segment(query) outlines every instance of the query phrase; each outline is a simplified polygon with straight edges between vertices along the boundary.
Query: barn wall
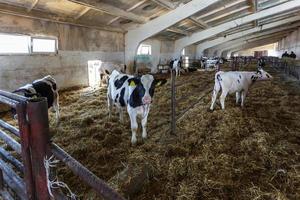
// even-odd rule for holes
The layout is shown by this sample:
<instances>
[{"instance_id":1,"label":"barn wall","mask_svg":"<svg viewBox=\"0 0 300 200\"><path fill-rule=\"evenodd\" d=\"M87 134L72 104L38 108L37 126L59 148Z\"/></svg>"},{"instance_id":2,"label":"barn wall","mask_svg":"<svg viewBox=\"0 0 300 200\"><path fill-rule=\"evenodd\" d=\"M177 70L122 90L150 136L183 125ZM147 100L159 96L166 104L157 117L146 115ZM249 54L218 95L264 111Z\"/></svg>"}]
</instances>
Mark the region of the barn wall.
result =
<instances>
[{"instance_id":1,"label":"barn wall","mask_svg":"<svg viewBox=\"0 0 300 200\"><path fill-rule=\"evenodd\" d=\"M61 88L69 87L88 84L87 64L88 60L100 59L104 62L111 62L124 63L124 35L120 33L99 30L60 24L5 15L0 15L0 33L10 33L25 34L35 36L53 36L58 38L58 48L59 50L57 55L0 55L0 62L1 66L0 77L0 89L12 90L17 87L48 74L53 75Z\"/></svg>"},{"instance_id":2,"label":"barn wall","mask_svg":"<svg viewBox=\"0 0 300 200\"><path fill-rule=\"evenodd\" d=\"M165 63L169 62L170 59L172 59L174 50L174 43L173 41L169 41L154 39L148 39L144 41L143 40L142 44L149 45L151 45L151 49L152 53L149 57L150 57L150 63L147 62L147 63L140 61L137 63L137 67L140 68L145 68L143 67L151 68L152 72L155 72L156 69L158 64L161 63L165 64Z\"/></svg>"},{"instance_id":3,"label":"barn wall","mask_svg":"<svg viewBox=\"0 0 300 200\"><path fill-rule=\"evenodd\" d=\"M189 59L194 59L196 58L197 46L195 45L191 45L189 46L184 48L184 56L191 58Z\"/></svg>"},{"instance_id":4,"label":"barn wall","mask_svg":"<svg viewBox=\"0 0 300 200\"><path fill-rule=\"evenodd\" d=\"M279 41L278 43L278 47L277 52L278 50L278 55L281 56L286 50L290 54L292 50L297 55L297 59L299 59L300 57L300 28L297 29L299 30L294 31L286 37Z\"/></svg>"},{"instance_id":5,"label":"barn wall","mask_svg":"<svg viewBox=\"0 0 300 200\"><path fill-rule=\"evenodd\" d=\"M270 45L265 45L254 48L243 50L236 52L238 55L239 56L254 56L254 52L257 51L268 51L268 56L275 56L271 53L273 53L275 48L275 44L268 44Z\"/></svg>"}]
</instances>

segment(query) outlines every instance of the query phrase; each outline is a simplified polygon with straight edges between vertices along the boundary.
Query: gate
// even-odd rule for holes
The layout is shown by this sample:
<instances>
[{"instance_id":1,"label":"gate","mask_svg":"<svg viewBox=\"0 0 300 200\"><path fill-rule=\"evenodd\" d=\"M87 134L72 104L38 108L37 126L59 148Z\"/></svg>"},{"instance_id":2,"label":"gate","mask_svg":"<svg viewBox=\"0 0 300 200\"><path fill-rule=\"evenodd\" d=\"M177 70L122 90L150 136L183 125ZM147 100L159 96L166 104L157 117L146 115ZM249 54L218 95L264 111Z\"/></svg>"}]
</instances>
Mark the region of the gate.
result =
<instances>
[{"instance_id":1,"label":"gate","mask_svg":"<svg viewBox=\"0 0 300 200\"><path fill-rule=\"evenodd\" d=\"M10 151L0 147L0 196L6 200L18 199L31 200L47 200L51 199L48 189L48 183L44 161L47 158L54 156L68 166L71 171L97 192L97 194L105 199L113 199L120 200L124 198L111 188L102 180L87 169L76 160L57 145L50 141L49 131L48 110L47 102L45 98L30 99L15 94L0 90L0 102L7 105L16 111L18 118L18 128L15 127L3 120L0 120L0 139L10 147L15 152L20 155L21 161L14 157ZM58 191L51 191L55 199L67 199L67 197Z\"/></svg>"}]
</instances>

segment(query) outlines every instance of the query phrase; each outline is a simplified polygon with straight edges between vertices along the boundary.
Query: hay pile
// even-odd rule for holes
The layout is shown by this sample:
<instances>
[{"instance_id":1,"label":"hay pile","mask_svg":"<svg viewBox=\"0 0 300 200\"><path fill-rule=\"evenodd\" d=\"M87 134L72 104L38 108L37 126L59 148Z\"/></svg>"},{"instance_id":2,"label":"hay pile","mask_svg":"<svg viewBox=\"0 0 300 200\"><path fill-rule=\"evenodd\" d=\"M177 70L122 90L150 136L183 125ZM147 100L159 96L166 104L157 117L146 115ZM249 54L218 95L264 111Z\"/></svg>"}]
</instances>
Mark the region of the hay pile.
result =
<instances>
[{"instance_id":1,"label":"hay pile","mask_svg":"<svg viewBox=\"0 0 300 200\"><path fill-rule=\"evenodd\" d=\"M208 112L211 95L210 91L213 87L213 72L196 72L186 76L181 76L177 81L177 96L179 100L177 110L178 115L203 96L193 109L189 110L184 117L177 125L177 137L169 136L170 96L169 83L156 90L154 105L151 109L148 124L149 139L144 143L140 142L135 148L130 146L130 124L127 116L124 124L119 124L117 113L110 121L107 116L106 101L106 91L104 88L91 94L86 88L61 93L61 123L59 127L54 126L54 115L50 116L53 137L53 141L56 142L98 176L106 181L126 197L132 199L279 199L300 199L300 108L300 97L299 88L294 88L287 82L281 82L279 76L275 76L275 80L271 82L257 83L250 91L246 100L246 107L242 109L236 106L234 98L229 96L226 101L226 110L222 111L218 106L215 112ZM96 199L95 195L76 177L66 168L62 167L58 170L59 178L64 181L83 199ZM137 137L141 140L141 130Z\"/></svg>"}]
</instances>

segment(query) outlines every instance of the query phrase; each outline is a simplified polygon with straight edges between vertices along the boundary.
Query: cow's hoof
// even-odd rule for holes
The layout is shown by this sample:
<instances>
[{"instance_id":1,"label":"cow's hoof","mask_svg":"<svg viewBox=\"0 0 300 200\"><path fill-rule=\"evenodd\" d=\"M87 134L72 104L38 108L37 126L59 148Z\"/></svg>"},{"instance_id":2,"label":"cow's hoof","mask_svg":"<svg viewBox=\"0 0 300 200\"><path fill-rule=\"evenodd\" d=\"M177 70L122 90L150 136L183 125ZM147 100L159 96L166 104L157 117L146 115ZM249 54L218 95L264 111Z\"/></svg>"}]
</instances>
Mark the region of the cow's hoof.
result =
<instances>
[{"instance_id":1,"label":"cow's hoof","mask_svg":"<svg viewBox=\"0 0 300 200\"><path fill-rule=\"evenodd\" d=\"M214 110L210 108L207 108L207 112L208 112L212 113Z\"/></svg>"},{"instance_id":2,"label":"cow's hoof","mask_svg":"<svg viewBox=\"0 0 300 200\"><path fill-rule=\"evenodd\" d=\"M135 141L133 138L131 141L131 146L136 146L137 142L136 138Z\"/></svg>"}]
</instances>

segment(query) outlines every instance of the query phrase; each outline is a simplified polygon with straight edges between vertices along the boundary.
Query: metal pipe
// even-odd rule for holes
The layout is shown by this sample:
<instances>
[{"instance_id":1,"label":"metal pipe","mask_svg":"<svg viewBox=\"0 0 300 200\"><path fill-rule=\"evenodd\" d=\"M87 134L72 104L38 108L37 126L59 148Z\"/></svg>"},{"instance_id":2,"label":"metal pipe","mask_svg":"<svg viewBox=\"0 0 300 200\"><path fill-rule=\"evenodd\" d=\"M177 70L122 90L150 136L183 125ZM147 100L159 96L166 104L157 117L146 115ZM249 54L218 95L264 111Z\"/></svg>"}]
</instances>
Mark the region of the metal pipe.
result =
<instances>
[{"instance_id":1,"label":"metal pipe","mask_svg":"<svg viewBox=\"0 0 300 200\"><path fill-rule=\"evenodd\" d=\"M19 154L21 154L21 145L14 139L10 136L6 134L6 133L1 130L0 131L0 138L13 149Z\"/></svg>"},{"instance_id":2,"label":"metal pipe","mask_svg":"<svg viewBox=\"0 0 300 200\"><path fill-rule=\"evenodd\" d=\"M176 97L175 80L176 78L174 74L174 72L171 68L171 135L176 135Z\"/></svg>"},{"instance_id":3,"label":"metal pipe","mask_svg":"<svg viewBox=\"0 0 300 200\"><path fill-rule=\"evenodd\" d=\"M0 147L0 155L4 161L11 163L14 167L16 167L19 171L23 173L24 171L24 167L22 163L14 157L8 152L4 149L5 148Z\"/></svg>"},{"instance_id":4,"label":"metal pipe","mask_svg":"<svg viewBox=\"0 0 300 200\"><path fill-rule=\"evenodd\" d=\"M3 96L0 96L0 102L5 104L13 108L16 108L16 106L18 103L18 101L16 101L7 97Z\"/></svg>"},{"instance_id":5,"label":"metal pipe","mask_svg":"<svg viewBox=\"0 0 300 200\"><path fill-rule=\"evenodd\" d=\"M7 130L16 136L20 137L20 135L19 130L15 127L0 119L0 127L5 128L3 129Z\"/></svg>"},{"instance_id":6,"label":"metal pipe","mask_svg":"<svg viewBox=\"0 0 300 200\"><path fill-rule=\"evenodd\" d=\"M82 180L94 189L99 195L105 199L112 200L124 200L124 198L114 190L106 184L106 183L91 172L80 163L62 149L57 145L53 143L51 146L52 151L53 155L67 165L75 175L82 179Z\"/></svg>"},{"instance_id":7,"label":"metal pipe","mask_svg":"<svg viewBox=\"0 0 300 200\"><path fill-rule=\"evenodd\" d=\"M0 160L0 168L3 172L3 177L5 182L17 195L21 199L27 199L25 192L25 187L24 183L20 177L1 159Z\"/></svg>"},{"instance_id":8,"label":"metal pipe","mask_svg":"<svg viewBox=\"0 0 300 200\"><path fill-rule=\"evenodd\" d=\"M17 94L1 90L0 91L0 95L4 96L13 100L21 102L23 101L24 102L28 100L29 99L25 97Z\"/></svg>"}]
</instances>

